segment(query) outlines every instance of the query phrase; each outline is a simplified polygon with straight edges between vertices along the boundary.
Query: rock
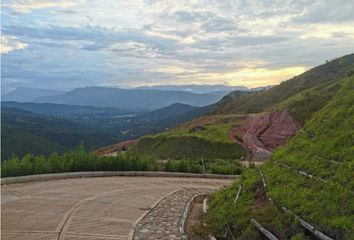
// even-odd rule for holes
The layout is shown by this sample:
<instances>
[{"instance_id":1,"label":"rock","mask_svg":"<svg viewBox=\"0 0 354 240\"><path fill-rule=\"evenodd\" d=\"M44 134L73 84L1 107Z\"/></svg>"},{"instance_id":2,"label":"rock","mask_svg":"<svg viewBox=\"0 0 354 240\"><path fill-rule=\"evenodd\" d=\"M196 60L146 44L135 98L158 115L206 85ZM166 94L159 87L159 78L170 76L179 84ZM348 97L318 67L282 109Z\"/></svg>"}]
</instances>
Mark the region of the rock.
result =
<instances>
[{"instance_id":1,"label":"rock","mask_svg":"<svg viewBox=\"0 0 354 240\"><path fill-rule=\"evenodd\" d=\"M300 127L298 123L294 120L286 109L282 111L275 111L271 113L261 114L255 114L249 115L244 125L240 127L233 129L229 136L235 141L238 141L231 136L237 133L242 133L242 145L246 148L253 158L260 159L269 158L274 150L278 147L286 144L289 139L296 134Z\"/></svg>"},{"instance_id":2,"label":"rock","mask_svg":"<svg viewBox=\"0 0 354 240\"><path fill-rule=\"evenodd\" d=\"M201 189L185 188L173 193L169 195L158 203L136 226L134 234L134 240L144 239L160 239L164 240L181 239L185 239L183 235L179 231L179 227L186 205L191 198L196 194L209 194L211 190L205 189Z\"/></svg>"}]
</instances>

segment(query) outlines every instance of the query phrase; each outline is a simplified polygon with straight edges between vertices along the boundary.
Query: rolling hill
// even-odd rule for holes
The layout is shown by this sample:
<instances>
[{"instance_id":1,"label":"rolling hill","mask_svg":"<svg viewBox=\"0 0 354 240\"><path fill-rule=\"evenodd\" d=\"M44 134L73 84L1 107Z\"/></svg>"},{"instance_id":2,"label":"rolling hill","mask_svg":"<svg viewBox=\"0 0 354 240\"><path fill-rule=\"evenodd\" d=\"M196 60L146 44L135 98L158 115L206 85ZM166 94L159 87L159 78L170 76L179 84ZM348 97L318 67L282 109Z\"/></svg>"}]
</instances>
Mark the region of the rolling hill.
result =
<instances>
[{"instance_id":1,"label":"rolling hill","mask_svg":"<svg viewBox=\"0 0 354 240\"><path fill-rule=\"evenodd\" d=\"M6 159L12 155L22 156L29 153L36 154L42 154L47 155L53 152L61 152L76 148L83 142L87 150L91 150L101 146L108 145L117 141L117 138L93 128L90 128L68 120L33 113L19 109L2 107L2 111L1 120L2 124L1 128L2 134L2 149L1 158L2 160Z\"/></svg>"},{"instance_id":2,"label":"rolling hill","mask_svg":"<svg viewBox=\"0 0 354 240\"><path fill-rule=\"evenodd\" d=\"M135 116L128 112L114 108L110 108L43 103L34 103L2 102L2 124L1 129L3 137L2 146L2 157L6 159L13 154L21 156L27 153L40 154L48 155L53 152L60 152L72 150L78 146L81 140L85 143L86 150L88 150L125 140L135 139L147 134L158 133L201 115L206 112L208 108L201 108L183 104L174 104L153 112Z\"/></svg>"},{"instance_id":3,"label":"rolling hill","mask_svg":"<svg viewBox=\"0 0 354 240\"><path fill-rule=\"evenodd\" d=\"M198 118L159 134L145 136L141 138L133 151L135 151L140 154L153 156L159 159L187 159L191 160L210 159L240 159L241 157L246 155L246 151L239 145L230 140L228 133L233 127L238 126L244 121L244 117L237 115L222 115L218 116L211 116Z\"/></svg>"},{"instance_id":4,"label":"rolling hill","mask_svg":"<svg viewBox=\"0 0 354 240\"><path fill-rule=\"evenodd\" d=\"M87 87L85 88L78 88L60 95L36 98L34 101L44 103L52 103L74 105L81 105L103 107L113 107L129 111L139 111L146 112L156 110L175 103L187 104L200 107L215 103L225 95L225 92L210 93L204 94L198 94L189 92L181 91L150 90L138 89L125 89L115 88L93 87Z\"/></svg>"},{"instance_id":5,"label":"rolling hill","mask_svg":"<svg viewBox=\"0 0 354 240\"><path fill-rule=\"evenodd\" d=\"M198 107L195 107L187 104L175 103L157 110L147 113L138 116L139 119L152 120L165 120L171 118L173 118L188 112L191 112L198 109Z\"/></svg>"},{"instance_id":6,"label":"rolling hill","mask_svg":"<svg viewBox=\"0 0 354 240\"><path fill-rule=\"evenodd\" d=\"M72 119L81 118L108 118L113 117L131 115L136 113L130 112L121 110L116 108L110 108L87 106L68 105L62 104L45 103L21 102L9 101L5 101L1 103L2 107L11 108L16 108L35 113L64 118Z\"/></svg>"},{"instance_id":7,"label":"rolling hill","mask_svg":"<svg viewBox=\"0 0 354 240\"><path fill-rule=\"evenodd\" d=\"M32 101L36 98L40 97L56 95L65 93L63 92L65 91L52 90L35 88L19 87L13 91L9 93L2 96L1 100L4 101L9 101L28 102Z\"/></svg>"},{"instance_id":8,"label":"rolling hill","mask_svg":"<svg viewBox=\"0 0 354 240\"><path fill-rule=\"evenodd\" d=\"M231 93L216 104L216 107L211 112L212 114L233 113L254 113L261 112L307 89L326 83L337 81L345 77L354 72L354 54L350 54L336 59L314 68L302 74L284 82L267 90L264 90L254 94L246 95L241 95L236 92Z\"/></svg>"}]
</instances>

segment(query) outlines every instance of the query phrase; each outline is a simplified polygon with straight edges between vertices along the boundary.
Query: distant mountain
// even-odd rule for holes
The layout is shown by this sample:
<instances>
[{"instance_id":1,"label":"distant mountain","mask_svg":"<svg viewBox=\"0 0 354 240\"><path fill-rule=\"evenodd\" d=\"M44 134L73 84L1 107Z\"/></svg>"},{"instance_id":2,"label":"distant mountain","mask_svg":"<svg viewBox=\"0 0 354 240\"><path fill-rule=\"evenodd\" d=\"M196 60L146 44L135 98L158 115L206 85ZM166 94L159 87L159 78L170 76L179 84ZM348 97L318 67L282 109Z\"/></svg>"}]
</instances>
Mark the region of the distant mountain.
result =
<instances>
[{"instance_id":1,"label":"distant mountain","mask_svg":"<svg viewBox=\"0 0 354 240\"><path fill-rule=\"evenodd\" d=\"M2 101L12 101L25 102L29 102L39 97L50 96L56 95L64 93L64 91L53 90L34 88L18 87L13 91L7 94L6 94L2 97Z\"/></svg>"},{"instance_id":2,"label":"distant mountain","mask_svg":"<svg viewBox=\"0 0 354 240\"><path fill-rule=\"evenodd\" d=\"M98 128L90 128L72 121L39 114L36 114L15 108L2 107L1 122L1 133L2 146L1 159L3 160L8 158L13 154L20 156L30 153L47 155L54 152L60 152L75 148L79 146L81 141L84 142L86 149L90 150L99 147L111 144L117 141L113 136L103 132Z\"/></svg>"},{"instance_id":3,"label":"distant mountain","mask_svg":"<svg viewBox=\"0 0 354 240\"><path fill-rule=\"evenodd\" d=\"M327 83L338 81L351 74L354 72L354 54L351 54L338 58L314 68L289 80L285 81L278 85L262 91L249 95L240 96L236 98L232 96L235 93L231 93L223 98L216 106L212 113L216 114L231 113L252 113L261 112L305 90Z\"/></svg>"},{"instance_id":4,"label":"distant mountain","mask_svg":"<svg viewBox=\"0 0 354 240\"><path fill-rule=\"evenodd\" d=\"M225 94L225 92L216 92L205 94L199 94L182 91L147 90L141 89L124 89L116 88L94 87L88 87L84 88L78 88L63 94L53 96L39 97L34 100L36 102L42 102L75 105L80 105L104 107L113 107L130 111L150 111L159 109L175 103L189 104L195 106L205 106L216 102L222 98Z\"/></svg>"},{"instance_id":5,"label":"distant mountain","mask_svg":"<svg viewBox=\"0 0 354 240\"><path fill-rule=\"evenodd\" d=\"M37 103L27 102L23 103L11 101L6 102L2 102L2 107L8 107L17 108L34 113L69 118L107 118L121 116L129 115L133 113L115 108L110 108L87 106L67 105L63 104L43 103Z\"/></svg>"},{"instance_id":6,"label":"distant mountain","mask_svg":"<svg viewBox=\"0 0 354 240\"><path fill-rule=\"evenodd\" d=\"M238 86L218 85L205 85L207 84L199 85L195 85L191 84L193 85L164 85L144 86L139 87L136 89L143 89L171 91L185 91L195 93L203 94L213 92L223 92L227 93L236 90L246 91L250 90L246 87L242 86Z\"/></svg>"},{"instance_id":7,"label":"distant mountain","mask_svg":"<svg viewBox=\"0 0 354 240\"><path fill-rule=\"evenodd\" d=\"M174 117L178 116L184 113L189 112L193 110L198 109L198 107L196 107L186 104L175 103L166 107L147 113L137 117L141 119L154 120L163 120Z\"/></svg>"}]
</instances>

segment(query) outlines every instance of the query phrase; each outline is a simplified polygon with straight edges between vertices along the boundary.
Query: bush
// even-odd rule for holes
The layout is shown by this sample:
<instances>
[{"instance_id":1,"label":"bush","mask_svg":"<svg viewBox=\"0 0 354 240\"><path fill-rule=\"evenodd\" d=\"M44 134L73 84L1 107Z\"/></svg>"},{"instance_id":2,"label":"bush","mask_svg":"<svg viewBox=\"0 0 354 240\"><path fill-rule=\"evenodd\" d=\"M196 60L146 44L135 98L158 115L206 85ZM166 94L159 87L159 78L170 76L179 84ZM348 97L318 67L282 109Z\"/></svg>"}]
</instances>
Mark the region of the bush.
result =
<instances>
[{"instance_id":1,"label":"bush","mask_svg":"<svg viewBox=\"0 0 354 240\"><path fill-rule=\"evenodd\" d=\"M3 162L1 168L2 177L8 177L38 174L52 173L69 172L92 171L160 171L175 172L198 173L204 173L203 164L199 161L191 160L169 160L166 162L159 162L150 156L140 155L133 152L122 155L98 157L95 153L85 153L83 149L78 149L80 150L59 155L55 153L46 158L42 156L37 156L29 154L20 159L14 156L10 159ZM241 170L240 166L235 163L230 164L230 163L223 167L222 164L227 164L219 161L218 163L208 162L205 164L210 167L208 173L229 174L239 174Z\"/></svg>"}]
</instances>

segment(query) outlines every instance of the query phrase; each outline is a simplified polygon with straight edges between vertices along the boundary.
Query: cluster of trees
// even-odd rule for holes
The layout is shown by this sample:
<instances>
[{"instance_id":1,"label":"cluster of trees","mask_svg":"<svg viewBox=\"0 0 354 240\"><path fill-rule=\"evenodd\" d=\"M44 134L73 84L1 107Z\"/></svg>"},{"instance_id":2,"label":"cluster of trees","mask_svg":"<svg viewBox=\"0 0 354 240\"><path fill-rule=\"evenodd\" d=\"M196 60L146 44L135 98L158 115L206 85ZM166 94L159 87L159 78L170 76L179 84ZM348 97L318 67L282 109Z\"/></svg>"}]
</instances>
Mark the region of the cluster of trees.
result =
<instances>
[{"instance_id":1,"label":"cluster of trees","mask_svg":"<svg viewBox=\"0 0 354 240\"><path fill-rule=\"evenodd\" d=\"M238 162L229 163L225 165L221 162L210 163L198 161L186 160L177 160L159 161L149 156L140 155L133 152L116 156L98 157L94 152L86 153L82 146L79 150L60 154L54 153L47 157L30 154L26 155L22 158L14 157L2 162L1 171L2 177L7 177L29 175L37 174L86 171L162 171L175 172L198 173L232 174L241 174L241 167Z\"/></svg>"}]
</instances>

